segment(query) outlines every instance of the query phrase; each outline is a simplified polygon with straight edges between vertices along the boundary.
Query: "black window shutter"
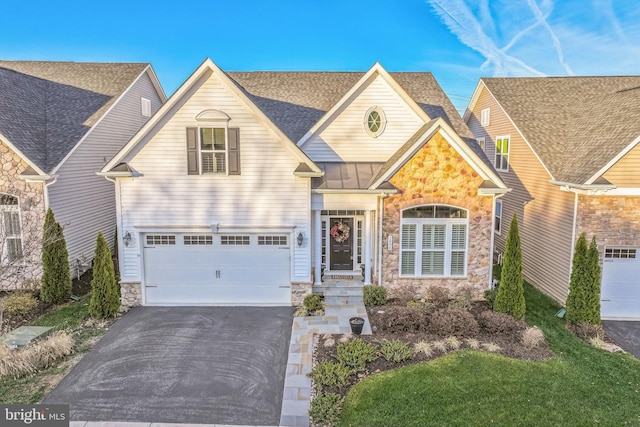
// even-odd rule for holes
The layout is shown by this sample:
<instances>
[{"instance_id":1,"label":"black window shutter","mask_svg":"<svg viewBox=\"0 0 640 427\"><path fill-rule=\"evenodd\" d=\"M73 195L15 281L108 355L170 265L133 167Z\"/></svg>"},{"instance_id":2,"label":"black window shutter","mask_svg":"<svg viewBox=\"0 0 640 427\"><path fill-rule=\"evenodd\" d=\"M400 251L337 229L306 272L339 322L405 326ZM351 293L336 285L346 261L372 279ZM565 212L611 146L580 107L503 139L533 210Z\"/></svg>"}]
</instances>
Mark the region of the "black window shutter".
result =
<instances>
[{"instance_id":1,"label":"black window shutter","mask_svg":"<svg viewBox=\"0 0 640 427\"><path fill-rule=\"evenodd\" d=\"M228 139L229 145L228 149L229 163L228 161L229 166L228 175L241 175L240 162L240 149L239 132L239 128L228 128Z\"/></svg>"},{"instance_id":2,"label":"black window shutter","mask_svg":"<svg viewBox=\"0 0 640 427\"><path fill-rule=\"evenodd\" d=\"M186 129L187 131L187 152L188 174L191 175L199 175L198 147L197 140L197 127L190 127Z\"/></svg>"}]
</instances>

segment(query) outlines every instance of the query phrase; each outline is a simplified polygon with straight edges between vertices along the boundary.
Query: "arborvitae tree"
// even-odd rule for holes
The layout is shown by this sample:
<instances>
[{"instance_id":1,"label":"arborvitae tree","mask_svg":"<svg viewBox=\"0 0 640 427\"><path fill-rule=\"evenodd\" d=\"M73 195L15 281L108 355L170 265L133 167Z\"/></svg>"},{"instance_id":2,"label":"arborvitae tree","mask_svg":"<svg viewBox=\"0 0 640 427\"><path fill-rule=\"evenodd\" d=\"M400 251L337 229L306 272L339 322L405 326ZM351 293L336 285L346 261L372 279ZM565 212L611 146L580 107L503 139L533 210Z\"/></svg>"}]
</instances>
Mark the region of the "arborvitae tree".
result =
<instances>
[{"instance_id":1,"label":"arborvitae tree","mask_svg":"<svg viewBox=\"0 0 640 427\"><path fill-rule=\"evenodd\" d=\"M517 319L523 318L526 310L524 295L524 282L522 270L522 257L518 227L517 217L515 212L509 228L505 251L503 255L503 263L500 282L494 305L494 311L507 313Z\"/></svg>"},{"instance_id":2,"label":"arborvitae tree","mask_svg":"<svg viewBox=\"0 0 640 427\"><path fill-rule=\"evenodd\" d=\"M587 253L587 258L590 274L590 284L587 294L587 312L588 322L595 325L599 325L601 320L600 317L600 304L601 270L599 264L599 253L597 243L594 235Z\"/></svg>"},{"instance_id":3,"label":"arborvitae tree","mask_svg":"<svg viewBox=\"0 0 640 427\"><path fill-rule=\"evenodd\" d=\"M67 249L62 227L55 219L53 211L49 208L46 214L43 232L42 251L42 263L43 269L41 294L41 300L45 302L58 304L68 301L71 295L71 279L70 268Z\"/></svg>"},{"instance_id":4,"label":"arborvitae tree","mask_svg":"<svg viewBox=\"0 0 640 427\"><path fill-rule=\"evenodd\" d=\"M588 263L588 248L585 235L583 232L577 240L572 261L572 268L569 287L569 293L566 303L566 317L568 321L575 324L580 323L587 322L588 320L585 314L585 308L587 304L587 292L589 285L591 273Z\"/></svg>"},{"instance_id":5,"label":"arborvitae tree","mask_svg":"<svg viewBox=\"0 0 640 427\"><path fill-rule=\"evenodd\" d=\"M114 316L117 312L120 304L113 262L108 245L102 233L98 233L95 256L93 263L93 268L92 291L89 308L90 315L95 318L105 318Z\"/></svg>"}]
</instances>

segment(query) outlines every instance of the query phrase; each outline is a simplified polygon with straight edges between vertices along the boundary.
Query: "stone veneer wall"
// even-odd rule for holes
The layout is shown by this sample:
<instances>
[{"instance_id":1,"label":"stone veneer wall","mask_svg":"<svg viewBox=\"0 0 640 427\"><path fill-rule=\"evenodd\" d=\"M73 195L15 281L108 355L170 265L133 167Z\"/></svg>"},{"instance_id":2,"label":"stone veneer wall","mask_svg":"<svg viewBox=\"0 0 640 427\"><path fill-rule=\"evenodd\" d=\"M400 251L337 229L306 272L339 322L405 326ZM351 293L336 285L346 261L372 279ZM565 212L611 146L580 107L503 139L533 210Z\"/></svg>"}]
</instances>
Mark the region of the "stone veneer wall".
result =
<instances>
[{"instance_id":1,"label":"stone veneer wall","mask_svg":"<svg viewBox=\"0 0 640 427\"><path fill-rule=\"evenodd\" d=\"M42 183L28 183L17 176L29 167L20 157L4 144L0 142L0 157L1 161L0 174L0 192L19 197L19 203L21 220L23 252L25 259L18 264L0 267L1 275L0 290L18 289L26 282L37 282L38 286L42 272L41 263L41 248L42 230L45 216L44 187Z\"/></svg>"},{"instance_id":2,"label":"stone veneer wall","mask_svg":"<svg viewBox=\"0 0 640 427\"><path fill-rule=\"evenodd\" d=\"M478 196L478 188L484 181L473 169L448 143L441 135L437 134L430 140L389 180L400 192L387 198L384 203L382 284L393 291L403 287L415 287L418 292L433 286L444 286L452 289L469 286L475 288L478 294L488 288L489 276L491 226L492 222L492 196ZM427 204L439 204L456 206L467 209L469 214L467 276L460 278L399 278L399 262L401 210ZM393 237L393 248L390 252L386 243L389 235Z\"/></svg>"},{"instance_id":3,"label":"stone veneer wall","mask_svg":"<svg viewBox=\"0 0 640 427\"><path fill-rule=\"evenodd\" d=\"M307 295L312 293L312 283L291 283L291 301L293 306L298 306L302 304L304 299Z\"/></svg>"},{"instance_id":4,"label":"stone veneer wall","mask_svg":"<svg viewBox=\"0 0 640 427\"><path fill-rule=\"evenodd\" d=\"M589 243L591 238L595 235L600 253L600 262L602 266L604 246L633 246L640 247L640 197L596 196L589 196L579 195L576 229L576 240L583 231L585 233Z\"/></svg>"},{"instance_id":5,"label":"stone veneer wall","mask_svg":"<svg viewBox=\"0 0 640 427\"><path fill-rule=\"evenodd\" d=\"M141 288L141 282L120 282L121 292L121 306L125 307L129 307L138 306L142 304Z\"/></svg>"}]
</instances>

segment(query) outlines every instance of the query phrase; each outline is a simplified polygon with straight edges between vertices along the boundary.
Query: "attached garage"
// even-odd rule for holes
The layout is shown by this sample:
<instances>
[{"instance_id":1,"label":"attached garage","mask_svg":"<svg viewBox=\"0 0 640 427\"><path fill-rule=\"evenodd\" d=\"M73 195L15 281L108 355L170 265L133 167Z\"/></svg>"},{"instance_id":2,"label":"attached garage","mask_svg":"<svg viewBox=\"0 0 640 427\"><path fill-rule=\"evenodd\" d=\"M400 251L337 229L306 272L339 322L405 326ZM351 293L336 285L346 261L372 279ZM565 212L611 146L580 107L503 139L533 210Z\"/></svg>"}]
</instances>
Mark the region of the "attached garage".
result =
<instances>
[{"instance_id":1,"label":"attached garage","mask_svg":"<svg viewBox=\"0 0 640 427\"><path fill-rule=\"evenodd\" d=\"M601 297L601 318L640 318L640 248L618 247L606 247L602 272Z\"/></svg>"},{"instance_id":2,"label":"attached garage","mask_svg":"<svg viewBox=\"0 0 640 427\"><path fill-rule=\"evenodd\" d=\"M154 233L143 235L144 279L144 302L148 305L291 305L290 255L289 234L214 234L192 233Z\"/></svg>"}]
</instances>

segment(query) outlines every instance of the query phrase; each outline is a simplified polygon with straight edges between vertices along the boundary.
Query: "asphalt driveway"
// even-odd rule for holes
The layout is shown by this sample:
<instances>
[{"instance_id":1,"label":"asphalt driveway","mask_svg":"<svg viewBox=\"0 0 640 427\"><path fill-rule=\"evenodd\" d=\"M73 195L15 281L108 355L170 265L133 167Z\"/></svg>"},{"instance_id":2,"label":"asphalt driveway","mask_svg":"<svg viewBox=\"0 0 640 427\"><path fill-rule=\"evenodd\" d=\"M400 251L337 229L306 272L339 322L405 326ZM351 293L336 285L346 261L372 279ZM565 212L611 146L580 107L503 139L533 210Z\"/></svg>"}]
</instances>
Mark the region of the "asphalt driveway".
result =
<instances>
[{"instance_id":1,"label":"asphalt driveway","mask_svg":"<svg viewBox=\"0 0 640 427\"><path fill-rule=\"evenodd\" d=\"M602 323L607 336L615 342L616 344L635 356L636 358L640 359L640 321L622 321L604 320Z\"/></svg>"},{"instance_id":2,"label":"asphalt driveway","mask_svg":"<svg viewBox=\"0 0 640 427\"><path fill-rule=\"evenodd\" d=\"M279 425L286 365L292 322L292 307L136 307L116 322L100 341L45 399L43 403L65 403L70 405L70 417L72 421L110 421L266 425Z\"/></svg>"}]
</instances>

